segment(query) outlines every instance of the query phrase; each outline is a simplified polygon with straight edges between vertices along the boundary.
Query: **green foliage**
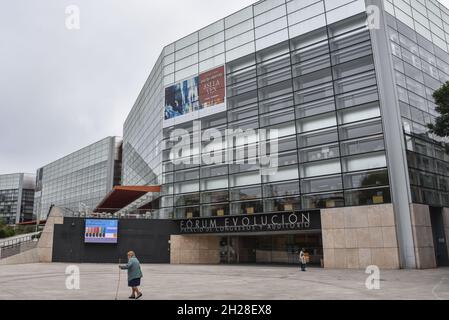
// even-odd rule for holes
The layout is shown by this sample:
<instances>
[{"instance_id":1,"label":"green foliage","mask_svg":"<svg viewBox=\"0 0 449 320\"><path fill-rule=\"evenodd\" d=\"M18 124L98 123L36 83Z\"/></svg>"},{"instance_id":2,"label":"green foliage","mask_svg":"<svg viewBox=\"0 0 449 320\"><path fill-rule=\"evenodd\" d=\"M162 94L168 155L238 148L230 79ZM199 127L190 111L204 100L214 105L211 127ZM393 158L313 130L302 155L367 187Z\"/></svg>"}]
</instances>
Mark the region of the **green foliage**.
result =
<instances>
[{"instance_id":1,"label":"green foliage","mask_svg":"<svg viewBox=\"0 0 449 320\"><path fill-rule=\"evenodd\" d=\"M36 231L36 225L18 225L14 227L6 224L4 220L0 218L0 239L6 238L18 235L33 233Z\"/></svg>"},{"instance_id":2,"label":"green foliage","mask_svg":"<svg viewBox=\"0 0 449 320\"><path fill-rule=\"evenodd\" d=\"M14 229L10 226L8 226L3 223L0 227L0 239L5 238L11 237L15 235L15 233Z\"/></svg>"},{"instance_id":3,"label":"green foliage","mask_svg":"<svg viewBox=\"0 0 449 320\"><path fill-rule=\"evenodd\" d=\"M0 219L0 239L11 237L16 235L16 233L13 227L6 224L4 220L2 219Z\"/></svg>"},{"instance_id":4,"label":"green foliage","mask_svg":"<svg viewBox=\"0 0 449 320\"><path fill-rule=\"evenodd\" d=\"M439 89L434 92L433 96L437 105L436 110L441 115L436 120L435 124L429 124L428 127L431 133L441 137L449 137L449 80Z\"/></svg>"},{"instance_id":5,"label":"green foliage","mask_svg":"<svg viewBox=\"0 0 449 320\"><path fill-rule=\"evenodd\" d=\"M16 233L16 235L32 233L35 232L36 226L34 225L27 225L25 226L18 226L15 231Z\"/></svg>"}]
</instances>

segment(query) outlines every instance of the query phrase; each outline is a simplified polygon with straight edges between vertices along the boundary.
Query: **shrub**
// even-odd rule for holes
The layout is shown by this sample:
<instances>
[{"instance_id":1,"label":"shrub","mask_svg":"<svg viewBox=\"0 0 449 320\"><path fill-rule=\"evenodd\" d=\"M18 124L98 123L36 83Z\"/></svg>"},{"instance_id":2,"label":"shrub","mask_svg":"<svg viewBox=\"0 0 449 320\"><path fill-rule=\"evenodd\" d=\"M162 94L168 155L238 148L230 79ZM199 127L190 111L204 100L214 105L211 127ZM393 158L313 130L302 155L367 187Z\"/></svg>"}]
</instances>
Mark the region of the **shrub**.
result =
<instances>
[{"instance_id":1,"label":"shrub","mask_svg":"<svg viewBox=\"0 0 449 320\"><path fill-rule=\"evenodd\" d=\"M6 238L14 236L16 234L13 228L9 226L4 225L0 227L0 238Z\"/></svg>"},{"instance_id":2,"label":"shrub","mask_svg":"<svg viewBox=\"0 0 449 320\"><path fill-rule=\"evenodd\" d=\"M16 229L16 234L24 234L33 233L35 231L36 227L33 225L27 225L25 226L18 226Z\"/></svg>"}]
</instances>

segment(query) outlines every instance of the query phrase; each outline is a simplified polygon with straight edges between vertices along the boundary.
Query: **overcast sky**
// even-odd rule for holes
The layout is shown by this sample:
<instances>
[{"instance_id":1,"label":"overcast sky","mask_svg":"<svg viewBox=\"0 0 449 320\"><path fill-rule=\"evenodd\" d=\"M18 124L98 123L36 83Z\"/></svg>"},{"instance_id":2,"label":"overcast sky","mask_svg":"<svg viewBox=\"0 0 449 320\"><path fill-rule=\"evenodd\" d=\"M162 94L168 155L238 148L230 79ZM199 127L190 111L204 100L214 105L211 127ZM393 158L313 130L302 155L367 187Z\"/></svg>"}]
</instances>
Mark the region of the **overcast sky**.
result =
<instances>
[{"instance_id":1,"label":"overcast sky","mask_svg":"<svg viewBox=\"0 0 449 320\"><path fill-rule=\"evenodd\" d=\"M63 0L0 0L1 7L0 16L0 173L25 172L35 173L36 169L80 148L110 135L122 135L123 123L163 47L174 41L256 1L253 0ZM65 8L73 4L80 8L80 30L67 30Z\"/></svg>"}]
</instances>

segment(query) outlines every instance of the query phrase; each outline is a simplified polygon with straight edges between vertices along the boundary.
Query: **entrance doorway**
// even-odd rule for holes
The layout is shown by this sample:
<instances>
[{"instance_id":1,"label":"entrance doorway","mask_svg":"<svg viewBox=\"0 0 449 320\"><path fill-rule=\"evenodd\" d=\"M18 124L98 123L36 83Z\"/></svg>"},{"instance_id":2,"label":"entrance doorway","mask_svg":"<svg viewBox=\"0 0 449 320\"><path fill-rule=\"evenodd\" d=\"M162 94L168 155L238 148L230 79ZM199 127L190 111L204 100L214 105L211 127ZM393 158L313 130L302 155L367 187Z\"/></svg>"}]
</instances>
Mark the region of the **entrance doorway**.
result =
<instances>
[{"instance_id":1,"label":"entrance doorway","mask_svg":"<svg viewBox=\"0 0 449 320\"><path fill-rule=\"evenodd\" d=\"M267 236L227 236L221 237L220 244L220 259L222 264L274 264L299 265L299 251L304 248L309 257L309 264L314 265L321 266L323 257L322 237L321 233L308 233L306 234L266 235Z\"/></svg>"},{"instance_id":2,"label":"entrance doorway","mask_svg":"<svg viewBox=\"0 0 449 320\"><path fill-rule=\"evenodd\" d=\"M434 245L437 266L441 267L442 266L449 266L448 249L447 244L447 240L445 234L443 215L443 209L439 207L430 207L430 212L432 229Z\"/></svg>"}]
</instances>

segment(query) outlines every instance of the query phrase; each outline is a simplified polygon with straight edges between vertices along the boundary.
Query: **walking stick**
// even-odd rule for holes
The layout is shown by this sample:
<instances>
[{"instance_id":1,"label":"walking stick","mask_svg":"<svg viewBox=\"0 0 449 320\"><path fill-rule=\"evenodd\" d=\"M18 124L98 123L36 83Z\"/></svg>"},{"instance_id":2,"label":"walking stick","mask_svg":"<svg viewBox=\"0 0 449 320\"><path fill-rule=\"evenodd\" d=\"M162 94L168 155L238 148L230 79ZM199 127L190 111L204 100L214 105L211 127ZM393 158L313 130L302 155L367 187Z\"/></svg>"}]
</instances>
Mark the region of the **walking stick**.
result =
<instances>
[{"instance_id":1,"label":"walking stick","mask_svg":"<svg viewBox=\"0 0 449 320\"><path fill-rule=\"evenodd\" d=\"M118 300L118 293L120 284L121 272L120 266L121 262L121 260L119 257L119 273L117 287L116 291L115 300Z\"/></svg>"}]
</instances>

